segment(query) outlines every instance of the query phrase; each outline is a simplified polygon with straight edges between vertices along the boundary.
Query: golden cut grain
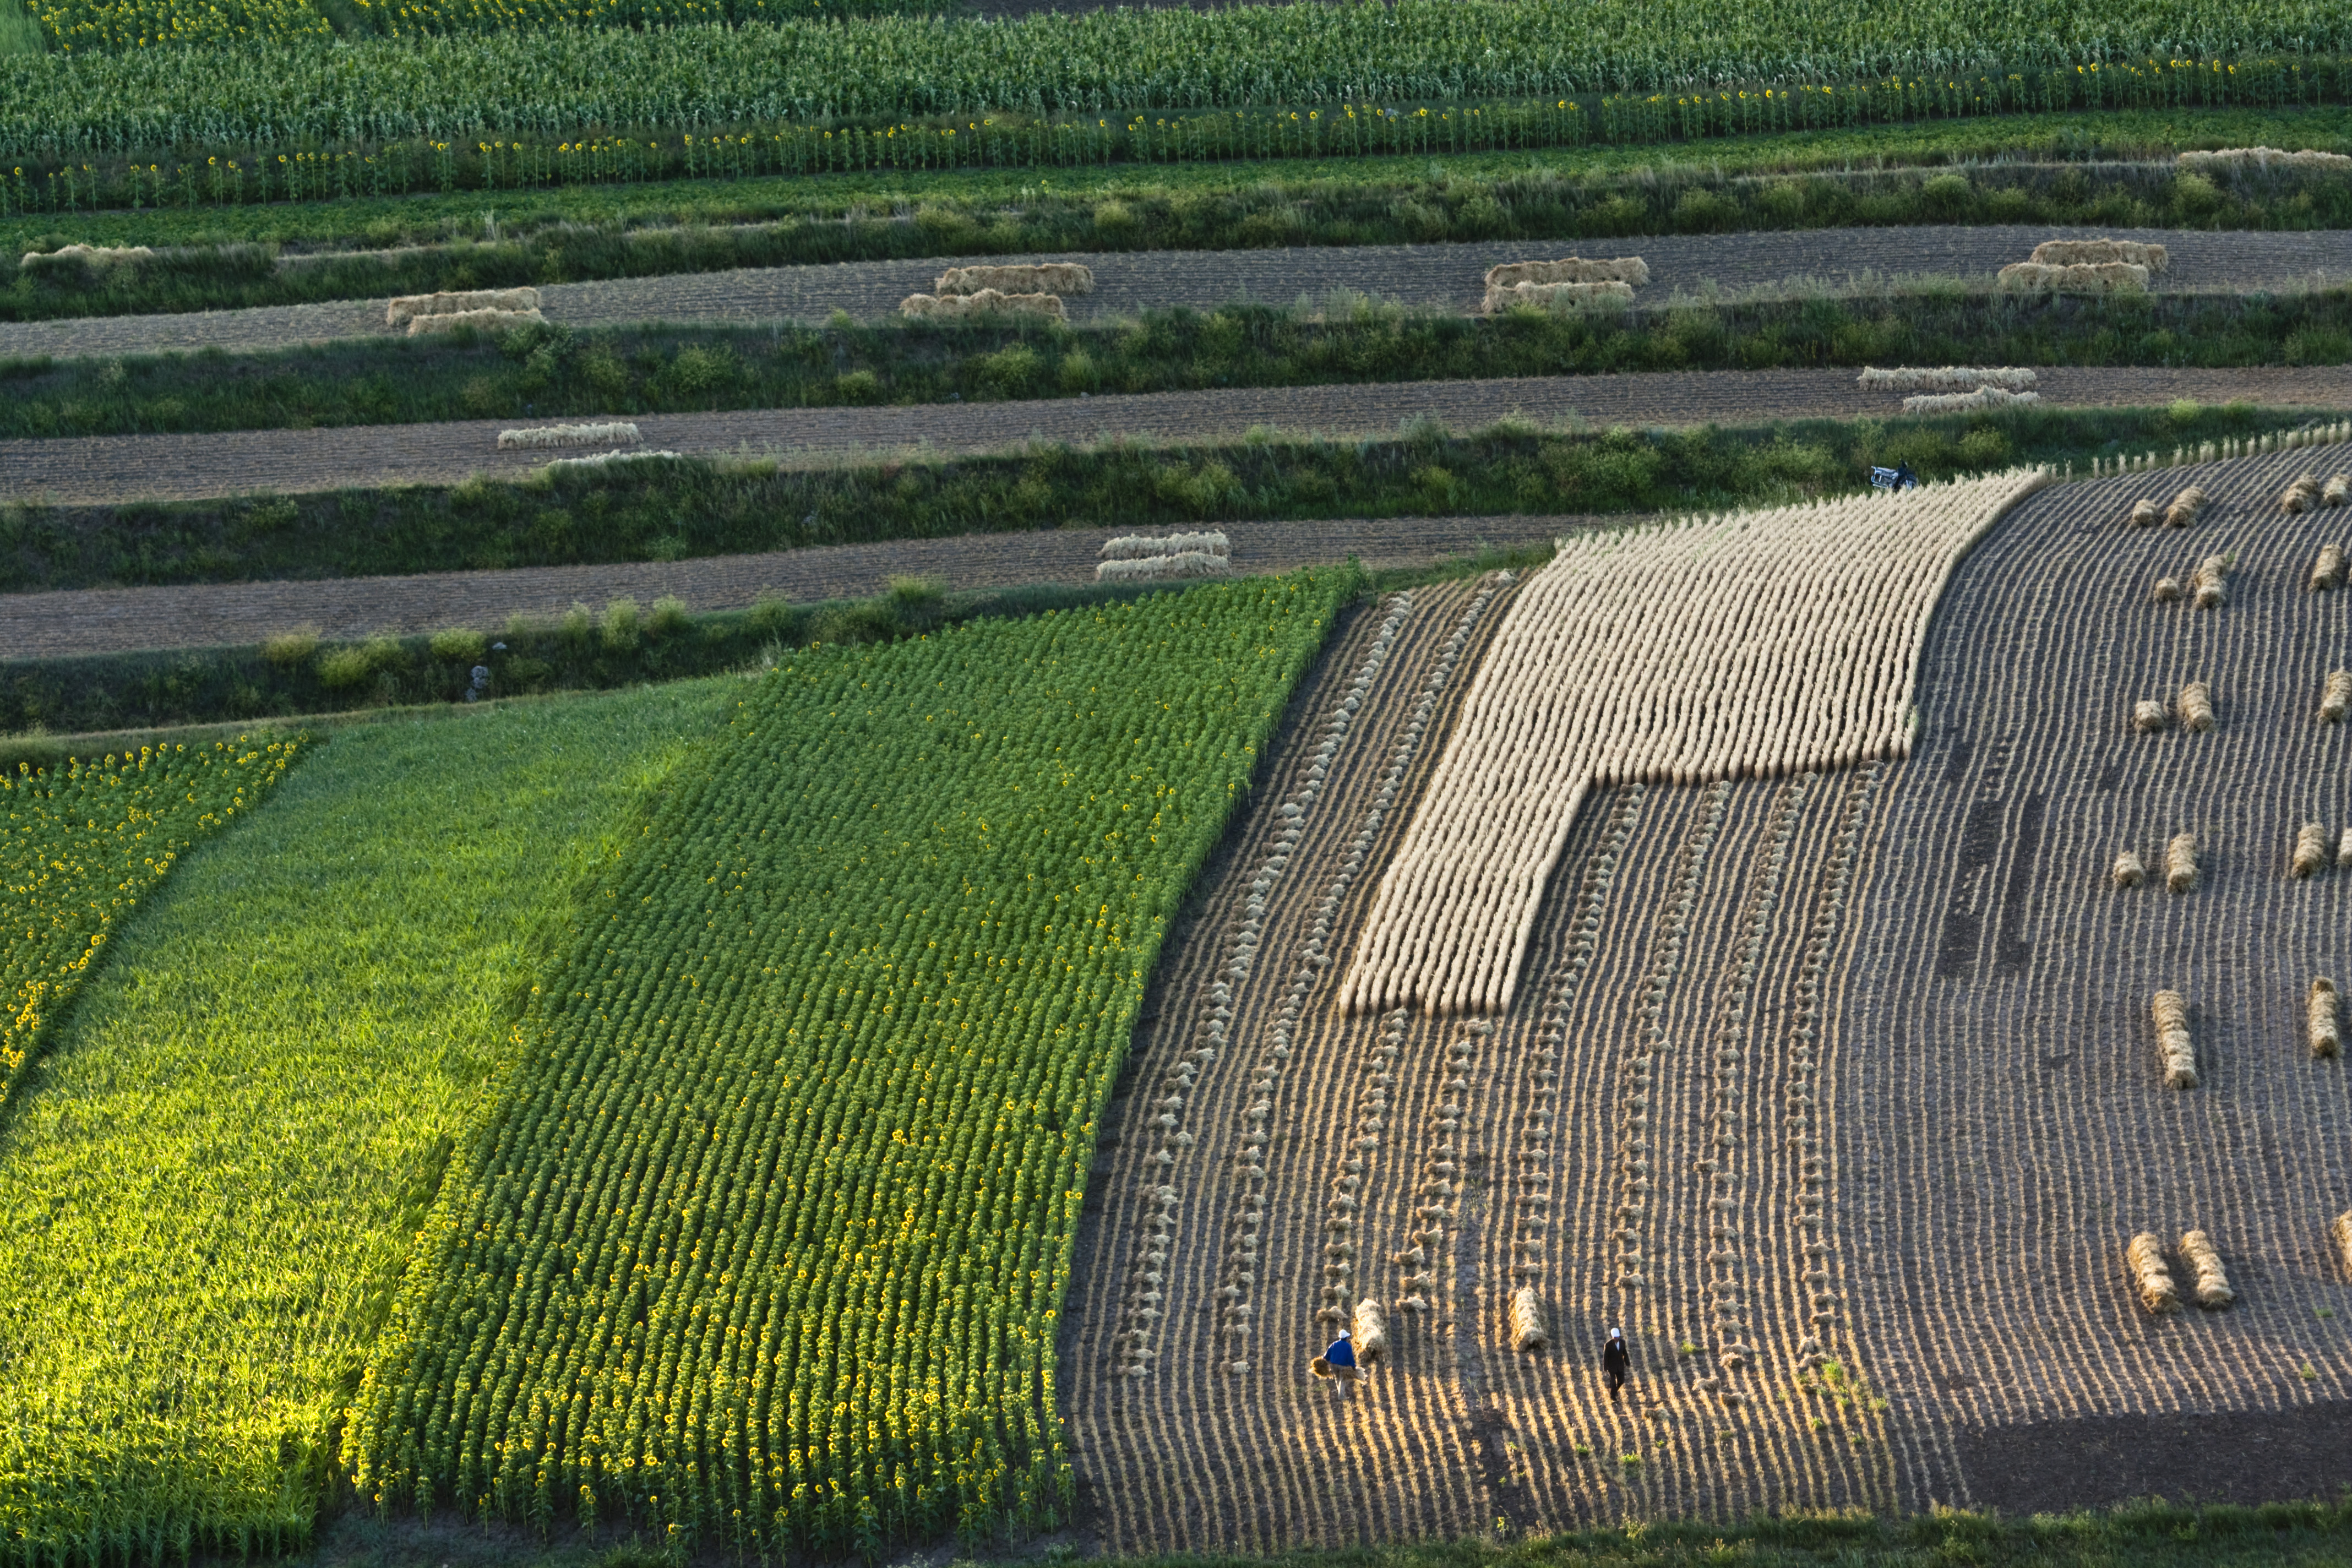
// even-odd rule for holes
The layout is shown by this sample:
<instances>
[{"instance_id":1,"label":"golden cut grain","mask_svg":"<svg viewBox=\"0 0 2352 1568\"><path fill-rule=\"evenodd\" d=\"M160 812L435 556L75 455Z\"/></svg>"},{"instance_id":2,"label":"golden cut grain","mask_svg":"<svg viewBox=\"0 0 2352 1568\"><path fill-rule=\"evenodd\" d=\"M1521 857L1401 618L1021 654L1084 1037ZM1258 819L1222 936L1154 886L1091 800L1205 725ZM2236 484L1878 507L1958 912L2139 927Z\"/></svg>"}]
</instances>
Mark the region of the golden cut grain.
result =
<instances>
[{"instance_id":1,"label":"golden cut grain","mask_svg":"<svg viewBox=\"0 0 2352 1568\"><path fill-rule=\"evenodd\" d=\"M1354 1310L1351 1325L1353 1343L1360 1364L1368 1365L1378 1363L1385 1358L1387 1349L1384 1310L1378 1300L1367 1298L1359 1301Z\"/></svg>"},{"instance_id":2,"label":"golden cut grain","mask_svg":"<svg viewBox=\"0 0 2352 1568\"><path fill-rule=\"evenodd\" d=\"M2196 521L2206 502L2206 496L2201 488L2191 486L2179 490L2165 512L2164 521L2168 527L2188 527Z\"/></svg>"},{"instance_id":3,"label":"golden cut grain","mask_svg":"<svg viewBox=\"0 0 2352 1568\"><path fill-rule=\"evenodd\" d=\"M2328 858L2325 827L2319 823L2305 823L2299 830L2290 866L2291 875L2297 879L2307 879L2326 867Z\"/></svg>"},{"instance_id":4,"label":"golden cut grain","mask_svg":"<svg viewBox=\"0 0 2352 1568\"><path fill-rule=\"evenodd\" d=\"M2191 732L2200 733L2211 731L2216 721L2209 686L2203 682L2190 682L2182 689L2178 700L2178 705L2182 727Z\"/></svg>"},{"instance_id":5,"label":"golden cut grain","mask_svg":"<svg viewBox=\"0 0 2352 1568\"><path fill-rule=\"evenodd\" d=\"M2208 1234L2202 1228L2187 1231L2180 1239L2179 1254L2195 1274L2193 1294L2199 1307L2210 1310L2227 1308L2235 1300L2235 1292L2230 1285L2220 1257Z\"/></svg>"},{"instance_id":6,"label":"golden cut grain","mask_svg":"<svg viewBox=\"0 0 2352 1568\"><path fill-rule=\"evenodd\" d=\"M2189 1027L2187 1004L2179 994L2168 990L2157 992L2151 1004L2156 1030L2166 1087L2179 1089L2194 1088L2198 1082L2192 1038Z\"/></svg>"},{"instance_id":7,"label":"golden cut grain","mask_svg":"<svg viewBox=\"0 0 2352 1568\"><path fill-rule=\"evenodd\" d=\"M2119 889L2137 888L2144 883L2146 875L2144 864L2135 850L2126 849L2117 856L2111 868L2110 877L2113 885Z\"/></svg>"},{"instance_id":8,"label":"golden cut grain","mask_svg":"<svg viewBox=\"0 0 2352 1568\"><path fill-rule=\"evenodd\" d=\"M2031 262L2061 267L2122 262L2144 267L2155 274L2168 270L2168 253L2163 245L2108 239L2086 240L2054 240L2039 243L2030 256Z\"/></svg>"},{"instance_id":9,"label":"golden cut grain","mask_svg":"<svg viewBox=\"0 0 2352 1568\"><path fill-rule=\"evenodd\" d=\"M517 311L537 310L541 303L536 288L524 287L509 289L461 291L393 298L387 302L385 321L387 327L396 327L415 318L424 316L443 316L481 310Z\"/></svg>"},{"instance_id":10,"label":"golden cut grain","mask_svg":"<svg viewBox=\"0 0 2352 1568\"><path fill-rule=\"evenodd\" d=\"M2343 584L2346 575L2346 553L2342 546L2330 542L2321 547L2315 562L2309 580L2309 586L2314 592L2326 591Z\"/></svg>"},{"instance_id":11,"label":"golden cut grain","mask_svg":"<svg viewBox=\"0 0 2352 1568\"><path fill-rule=\"evenodd\" d=\"M1543 1349L1548 1345L1548 1325L1542 1301L1533 1286L1521 1286L1512 1295L1510 1311L1512 1342L1515 1350L1524 1352Z\"/></svg>"},{"instance_id":12,"label":"golden cut grain","mask_svg":"<svg viewBox=\"0 0 2352 1568\"><path fill-rule=\"evenodd\" d=\"M2135 705L2133 721L2135 729L2142 732L2151 732L2165 730L2168 721L2164 704L2151 700L2142 700Z\"/></svg>"},{"instance_id":13,"label":"golden cut grain","mask_svg":"<svg viewBox=\"0 0 2352 1568\"><path fill-rule=\"evenodd\" d=\"M2314 1058L2334 1058L2341 1053L2341 1037L2338 993L2332 980L2318 977L2311 983L2306 997L2306 1032L2309 1047Z\"/></svg>"},{"instance_id":14,"label":"golden cut grain","mask_svg":"<svg viewBox=\"0 0 2352 1568\"><path fill-rule=\"evenodd\" d=\"M2163 1244L2154 1233L2142 1232L2135 1236L2127 1246L2126 1258L2143 1307L2152 1313L2164 1314L2179 1310L2182 1303L2165 1256Z\"/></svg>"},{"instance_id":15,"label":"golden cut grain","mask_svg":"<svg viewBox=\"0 0 2352 1568\"><path fill-rule=\"evenodd\" d=\"M2168 888L2172 893L2182 894L2194 890L2198 884L2199 873L2196 841L2193 834L2184 833L2176 836L2168 843L2166 857Z\"/></svg>"}]
</instances>

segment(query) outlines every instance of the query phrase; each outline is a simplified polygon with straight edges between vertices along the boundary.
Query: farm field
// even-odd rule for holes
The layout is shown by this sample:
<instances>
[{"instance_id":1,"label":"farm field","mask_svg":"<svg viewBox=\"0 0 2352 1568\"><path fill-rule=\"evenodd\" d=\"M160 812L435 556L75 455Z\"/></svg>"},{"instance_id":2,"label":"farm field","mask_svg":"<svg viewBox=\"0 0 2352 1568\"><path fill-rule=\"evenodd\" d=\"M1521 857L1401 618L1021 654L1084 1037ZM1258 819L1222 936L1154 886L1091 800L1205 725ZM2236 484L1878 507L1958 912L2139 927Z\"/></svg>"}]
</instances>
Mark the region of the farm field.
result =
<instances>
[{"instance_id":1,"label":"farm field","mask_svg":"<svg viewBox=\"0 0 2352 1568\"><path fill-rule=\"evenodd\" d=\"M1479 644L1531 587L1498 579L1391 606L1397 637L1380 657L1360 628L1305 700L1333 723L1303 725L1174 941L1139 1033L1135 1074L1108 1120L1063 1352L1078 1473L1102 1501L1101 1541L1114 1551L1361 1544L1403 1538L1822 1509L2069 1508L2165 1492L2193 1462L2202 1499L2252 1501L2332 1490L2343 1473L2331 1434L2352 1405L2347 1272L2328 1227L2352 1200L2340 1061L2315 1059L2302 1035L2308 982L2352 966L2342 870L2288 876L2298 823L2344 824L2344 731L2311 714L2351 631L2344 595L2305 588L2321 544L2344 540L2346 511L2279 512L2288 479L2352 467L2348 447L2053 486L2019 503L1958 567L1927 631L1912 753L1818 773L1601 787L1578 812L1528 936L1524 981L1489 1012L1343 1011L1341 977L1439 763ZM2212 1234L2240 1297L2229 1310L2151 1318L2123 1264L2133 1234ZM1318 1384L1299 1365L1367 1298L1382 1308L1387 1353L1363 1384ZM1152 1186L1156 1086L1228 1033L1245 1047L1201 1071L1183 1116L1197 1142ZM2134 734L2129 701L2195 677L2230 696L2214 733ZM2193 995L2199 1085L2163 1089L2147 996L2167 985ZM2177 830L2198 836L2201 879L2190 894L2108 885L2120 848L2153 856ZM2150 603L2152 582L2213 552L2236 558L2225 607ZM2197 483L2210 499L2189 531L2130 529L2133 501ZM1603 1325L1626 1328L1633 1381L1613 1404L1598 1375ZM1550 1344L1514 1351L1514 1291L1535 1289Z\"/></svg>"}]
</instances>

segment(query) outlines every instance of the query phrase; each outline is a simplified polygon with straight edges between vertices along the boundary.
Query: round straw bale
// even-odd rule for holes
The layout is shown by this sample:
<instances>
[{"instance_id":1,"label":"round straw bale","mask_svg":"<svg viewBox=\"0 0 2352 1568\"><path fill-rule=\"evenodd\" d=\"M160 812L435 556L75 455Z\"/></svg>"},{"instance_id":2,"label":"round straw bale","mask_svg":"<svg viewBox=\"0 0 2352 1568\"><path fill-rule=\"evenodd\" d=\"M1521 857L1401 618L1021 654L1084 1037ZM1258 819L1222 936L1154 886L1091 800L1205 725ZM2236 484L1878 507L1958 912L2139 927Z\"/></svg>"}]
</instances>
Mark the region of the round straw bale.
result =
<instances>
[{"instance_id":1,"label":"round straw bale","mask_svg":"<svg viewBox=\"0 0 2352 1568\"><path fill-rule=\"evenodd\" d=\"M2194 1088L2198 1081L2186 1002L2177 992L2160 991L2153 997L2152 1009L2167 1087L2179 1089Z\"/></svg>"},{"instance_id":2,"label":"round straw bale","mask_svg":"<svg viewBox=\"0 0 2352 1568\"><path fill-rule=\"evenodd\" d=\"M2307 1041L2314 1058L2331 1058L2339 1056L2341 1047L2341 1029L2338 1016L2339 996L2334 983L2326 977L2313 980L2307 994L2306 1005Z\"/></svg>"},{"instance_id":3,"label":"round straw bale","mask_svg":"<svg viewBox=\"0 0 2352 1568\"><path fill-rule=\"evenodd\" d=\"M2182 596L2182 586L2177 578L2168 576L2159 578L2152 592L2153 601L2159 604L2178 602Z\"/></svg>"},{"instance_id":4,"label":"round straw bale","mask_svg":"<svg viewBox=\"0 0 2352 1568\"><path fill-rule=\"evenodd\" d=\"M2330 723L2342 723L2352 711L2352 670L2338 669L2328 673L2324 681L2318 716L2321 721Z\"/></svg>"},{"instance_id":5,"label":"round straw bale","mask_svg":"<svg viewBox=\"0 0 2352 1568\"><path fill-rule=\"evenodd\" d=\"M1542 1303L1533 1286L1522 1286L1516 1290L1511 1299L1510 1313L1512 1342L1515 1349L1523 1352L1541 1350L1548 1345L1548 1326Z\"/></svg>"},{"instance_id":6,"label":"round straw bale","mask_svg":"<svg viewBox=\"0 0 2352 1568\"><path fill-rule=\"evenodd\" d=\"M2305 879L2325 868L2328 858L2324 826L2317 823L2306 823L2299 829L2291 861L2291 875L2297 879Z\"/></svg>"},{"instance_id":7,"label":"round straw bale","mask_svg":"<svg viewBox=\"0 0 2352 1568\"><path fill-rule=\"evenodd\" d=\"M2178 703L2182 726L2192 732L2205 732L2214 728L2215 719L2209 686L2203 682L2191 682L2182 688Z\"/></svg>"},{"instance_id":8,"label":"round straw bale","mask_svg":"<svg viewBox=\"0 0 2352 1568\"><path fill-rule=\"evenodd\" d=\"M2174 893L2185 893L2196 889L2199 873L2195 839L2193 835L2185 833L2175 837L2168 842L2166 854L2168 888Z\"/></svg>"},{"instance_id":9,"label":"round straw bale","mask_svg":"<svg viewBox=\"0 0 2352 1568\"><path fill-rule=\"evenodd\" d=\"M2155 501L2144 499L2135 503L2130 513L2129 521L2132 526L2142 527L2156 525L2163 516L2162 510Z\"/></svg>"},{"instance_id":10,"label":"round straw bale","mask_svg":"<svg viewBox=\"0 0 2352 1568\"><path fill-rule=\"evenodd\" d=\"M2342 585L2346 576L2346 553L2341 546L2333 542L2322 545L2315 562L2308 584L2314 592L2324 591Z\"/></svg>"},{"instance_id":11,"label":"round straw bale","mask_svg":"<svg viewBox=\"0 0 2352 1568\"><path fill-rule=\"evenodd\" d=\"M2159 1238L2152 1232L2141 1232L2133 1237L2127 1247L2127 1262L2143 1306L2152 1313L2169 1313L2179 1310L2182 1304Z\"/></svg>"},{"instance_id":12,"label":"round straw bale","mask_svg":"<svg viewBox=\"0 0 2352 1568\"><path fill-rule=\"evenodd\" d=\"M2235 1299L2235 1293L2229 1283L2221 1258L2209 1236L2201 1229L2192 1229L2182 1236L2179 1250L2183 1261L2190 1267L2195 1276L2193 1293L2198 1304L2207 1310L2218 1310L2228 1307Z\"/></svg>"},{"instance_id":13,"label":"round straw bale","mask_svg":"<svg viewBox=\"0 0 2352 1568\"><path fill-rule=\"evenodd\" d=\"M1384 1310L1377 1300L1368 1298L1359 1301L1354 1310L1351 1329L1356 1352L1360 1364L1371 1365L1384 1359L1386 1347Z\"/></svg>"},{"instance_id":14,"label":"round straw bale","mask_svg":"<svg viewBox=\"0 0 2352 1568\"><path fill-rule=\"evenodd\" d=\"M2118 889L2138 888L2145 880L2145 867L2139 856L2133 850L2126 849L2117 856L2111 869L2111 882Z\"/></svg>"},{"instance_id":15,"label":"round straw bale","mask_svg":"<svg viewBox=\"0 0 2352 1568\"><path fill-rule=\"evenodd\" d=\"M2161 731L2167 727L2168 720L2165 708L2160 702L2144 699L2136 704L2133 718L2134 728L2144 732Z\"/></svg>"}]
</instances>

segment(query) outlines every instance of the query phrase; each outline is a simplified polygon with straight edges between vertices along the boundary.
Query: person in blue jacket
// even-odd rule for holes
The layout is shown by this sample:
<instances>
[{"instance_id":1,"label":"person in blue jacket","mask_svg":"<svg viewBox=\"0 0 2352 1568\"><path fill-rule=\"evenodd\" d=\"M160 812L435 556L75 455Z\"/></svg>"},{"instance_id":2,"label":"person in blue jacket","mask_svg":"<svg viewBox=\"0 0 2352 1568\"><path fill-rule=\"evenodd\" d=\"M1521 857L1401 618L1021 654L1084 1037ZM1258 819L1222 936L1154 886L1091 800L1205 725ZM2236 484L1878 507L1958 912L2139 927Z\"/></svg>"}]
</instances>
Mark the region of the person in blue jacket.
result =
<instances>
[{"instance_id":1,"label":"person in blue jacket","mask_svg":"<svg viewBox=\"0 0 2352 1568\"><path fill-rule=\"evenodd\" d=\"M1342 1381L1360 1380L1362 1373L1357 1364L1349 1330L1342 1330L1320 1359L1328 1366L1330 1375Z\"/></svg>"}]
</instances>

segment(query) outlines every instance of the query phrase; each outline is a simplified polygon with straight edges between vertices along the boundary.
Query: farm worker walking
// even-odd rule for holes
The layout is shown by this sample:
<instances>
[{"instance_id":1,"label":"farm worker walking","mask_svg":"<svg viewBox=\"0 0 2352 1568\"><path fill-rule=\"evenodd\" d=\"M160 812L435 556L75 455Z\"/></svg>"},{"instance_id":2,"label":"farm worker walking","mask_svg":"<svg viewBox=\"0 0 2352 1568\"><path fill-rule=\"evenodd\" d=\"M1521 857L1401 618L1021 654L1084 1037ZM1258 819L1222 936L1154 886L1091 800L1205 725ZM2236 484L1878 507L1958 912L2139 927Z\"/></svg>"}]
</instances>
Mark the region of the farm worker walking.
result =
<instances>
[{"instance_id":1,"label":"farm worker walking","mask_svg":"<svg viewBox=\"0 0 2352 1568\"><path fill-rule=\"evenodd\" d=\"M1321 1356L1317 1359L1312 1368L1318 1375L1334 1377L1343 1381L1361 1380L1362 1374L1357 1364L1349 1330L1341 1330L1337 1338Z\"/></svg>"},{"instance_id":2,"label":"farm worker walking","mask_svg":"<svg viewBox=\"0 0 2352 1568\"><path fill-rule=\"evenodd\" d=\"M1620 1391L1625 1383L1629 1358L1627 1349L1622 1339L1621 1329L1612 1327L1602 1358L1602 1363L1612 1403L1618 1401Z\"/></svg>"}]
</instances>

